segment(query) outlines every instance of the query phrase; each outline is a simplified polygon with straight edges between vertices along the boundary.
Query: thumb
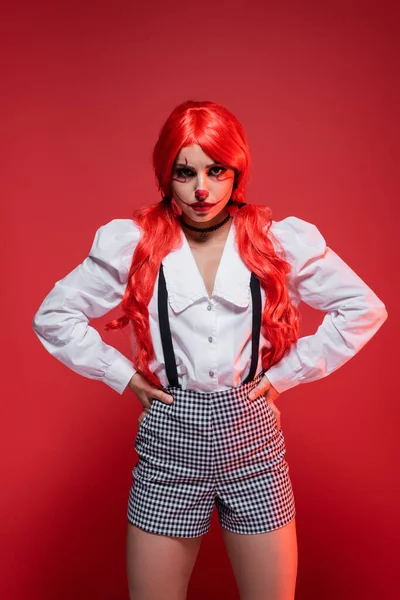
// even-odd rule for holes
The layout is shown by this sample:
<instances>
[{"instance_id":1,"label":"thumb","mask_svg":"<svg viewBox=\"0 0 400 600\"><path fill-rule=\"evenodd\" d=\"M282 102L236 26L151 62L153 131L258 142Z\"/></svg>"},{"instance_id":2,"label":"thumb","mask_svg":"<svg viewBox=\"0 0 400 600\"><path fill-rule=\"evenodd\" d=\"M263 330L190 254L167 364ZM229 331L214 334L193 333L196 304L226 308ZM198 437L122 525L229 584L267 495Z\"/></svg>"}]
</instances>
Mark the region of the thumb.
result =
<instances>
[{"instance_id":1,"label":"thumb","mask_svg":"<svg viewBox=\"0 0 400 600\"><path fill-rule=\"evenodd\" d=\"M261 380L257 386L248 394L248 399L253 400L260 396L261 395L263 395L270 389L271 385L269 381L266 377L267 376L263 376Z\"/></svg>"},{"instance_id":2,"label":"thumb","mask_svg":"<svg viewBox=\"0 0 400 600\"><path fill-rule=\"evenodd\" d=\"M162 390L157 388L153 391L152 392L152 397L153 397L160 400L165 403L169 404L173 402L173 396L167 393Z\"/></svg>"}]
</instances>

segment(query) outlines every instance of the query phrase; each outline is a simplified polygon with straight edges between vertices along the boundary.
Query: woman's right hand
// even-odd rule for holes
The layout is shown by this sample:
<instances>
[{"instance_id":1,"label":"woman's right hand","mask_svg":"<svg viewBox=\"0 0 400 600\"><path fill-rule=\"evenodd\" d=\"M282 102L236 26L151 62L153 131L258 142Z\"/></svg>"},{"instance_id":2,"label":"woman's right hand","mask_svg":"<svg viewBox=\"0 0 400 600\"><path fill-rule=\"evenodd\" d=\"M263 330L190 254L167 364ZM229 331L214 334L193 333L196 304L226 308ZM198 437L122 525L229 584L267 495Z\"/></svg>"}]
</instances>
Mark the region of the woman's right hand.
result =
<instances>
[{"instance_id":1,"label":"woman's right hand","mask_svg":"<svg viewBox=\"0 0 400 600\"><path fill-rule=\"evenodd\" d=\"M152 402L155 398L167 404L171 404L173 401L173 397L162 390L149 383L147 379L138 372L136 372L129 381L128 386L137 396L142 405L144 410L140 415L138 421L140 426L141 422L149 410Z\"/></svg>"}]
</instances>

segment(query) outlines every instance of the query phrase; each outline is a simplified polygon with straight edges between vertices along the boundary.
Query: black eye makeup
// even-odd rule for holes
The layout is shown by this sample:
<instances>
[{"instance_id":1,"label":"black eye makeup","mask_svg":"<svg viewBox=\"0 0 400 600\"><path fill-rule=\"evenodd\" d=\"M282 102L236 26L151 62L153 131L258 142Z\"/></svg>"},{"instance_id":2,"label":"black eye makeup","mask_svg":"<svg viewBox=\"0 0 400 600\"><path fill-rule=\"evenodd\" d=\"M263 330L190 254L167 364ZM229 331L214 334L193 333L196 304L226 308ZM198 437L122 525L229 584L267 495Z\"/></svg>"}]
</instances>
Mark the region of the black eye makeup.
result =
<instances>
[{"instance_id":1,"label":"black eye makeup","mask_svg":"<svg viewBox=\"0 0 400 600\"><path fill-rule=\"evenodd\" d=\"M186 167L176 167L175 169L175 173L176 173L178 177L190 177L195 176L195 172L193 169ZM208 173L214 176L219 176L227 170L225 167L219 166L214 166L209 169ZM214 173L216 172L212 173L211 172L216 170L220 172Z\"/></svg>"}]
</instances>

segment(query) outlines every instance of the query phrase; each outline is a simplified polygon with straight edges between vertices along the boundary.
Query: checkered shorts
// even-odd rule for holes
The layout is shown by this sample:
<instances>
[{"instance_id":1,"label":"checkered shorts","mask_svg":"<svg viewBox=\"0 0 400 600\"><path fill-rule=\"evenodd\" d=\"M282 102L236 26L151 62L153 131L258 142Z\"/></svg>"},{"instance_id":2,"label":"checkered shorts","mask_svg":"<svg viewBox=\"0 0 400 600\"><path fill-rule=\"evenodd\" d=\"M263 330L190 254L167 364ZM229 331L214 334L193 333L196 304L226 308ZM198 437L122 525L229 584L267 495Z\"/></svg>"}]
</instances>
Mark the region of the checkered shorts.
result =
<instances>
[{"instance_id":1,"label":"checkered shorts","mask_svg":"<svg viewBox=\"0 0 400 600\"><path fill-rule=\"evenodd\" d=\"M286 452L283 431L278 429L276 417L263 396L251 402L247 397L248 393L261 379L261 373L253 380L228 390L205 393L170 386L165 389L175 398L170 406L154 398L148 412L141 423L134 444L139 458L132 471L132 484L129 495L127 516L129 522L147 531L168 536L189 537L199 536L208 532L215 501L220 523L225 528L236 533L249 534L263 533L286 525L295 515L295 506L288 465L284 457Z\"/></svg>"}]
</instances>

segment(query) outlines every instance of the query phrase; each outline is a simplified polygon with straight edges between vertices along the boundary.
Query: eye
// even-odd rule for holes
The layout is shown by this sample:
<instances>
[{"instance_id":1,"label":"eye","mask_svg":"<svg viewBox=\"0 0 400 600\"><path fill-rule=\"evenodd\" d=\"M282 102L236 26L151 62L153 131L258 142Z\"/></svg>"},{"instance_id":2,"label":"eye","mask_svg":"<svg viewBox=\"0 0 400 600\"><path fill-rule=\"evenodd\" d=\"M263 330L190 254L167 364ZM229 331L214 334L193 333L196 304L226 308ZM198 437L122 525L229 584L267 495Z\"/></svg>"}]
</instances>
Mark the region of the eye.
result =
<instances>
[{"instance_id":1,"label":"eye","mask_svg":"<svg viewBox=\"0 0 400 600\"><path fill-rule=\"evenodd\" d=\"M220 175L227 170L226 168L222 167L215 166L210 169L210 171L212 171L216 169L217 170L219 170L219 173L213 174L217 176Z\"/></svg>"},{"instance_id":2,"label":"eye","mask_svg":"<svg viewBox=\"0 0 400 600\"><path fill-rule=\"evenodd\" d=\"M176 168L176 173L178 177L191 177L195 176L195 174L190 168L186 167L178 167L180 168ZM216 177L220 175L227 170L226 168L218 166L214 166L216 167L211 167L209 171L209 174ZM217 171L219 172L215 172L215 170Z\"/></svg>"},{"instance_id":3,"label":"eye","mask_svg":"<svg viewBox=\"0 0 400 600\"><path fill-rule=\"evenodd\" d=\"M176 169L176 173L178 176L179 177L189 177L194 175L192 171L189 168L183 167Z\"/></svg>"}]
</instances>

